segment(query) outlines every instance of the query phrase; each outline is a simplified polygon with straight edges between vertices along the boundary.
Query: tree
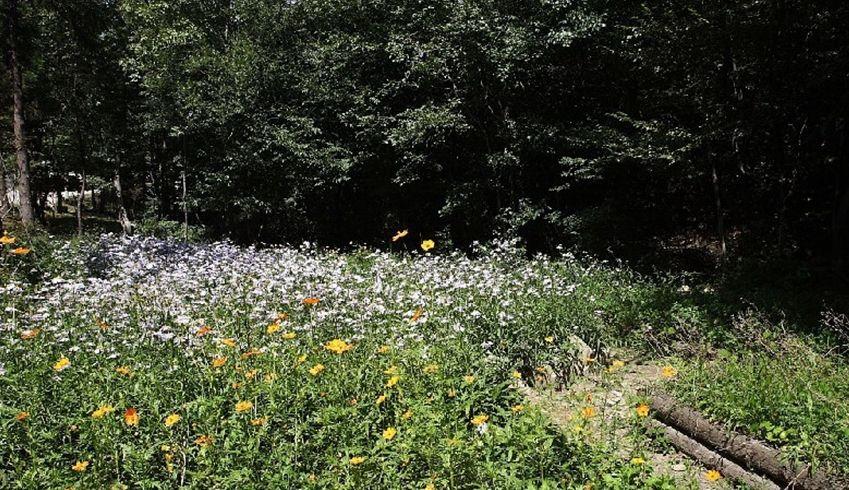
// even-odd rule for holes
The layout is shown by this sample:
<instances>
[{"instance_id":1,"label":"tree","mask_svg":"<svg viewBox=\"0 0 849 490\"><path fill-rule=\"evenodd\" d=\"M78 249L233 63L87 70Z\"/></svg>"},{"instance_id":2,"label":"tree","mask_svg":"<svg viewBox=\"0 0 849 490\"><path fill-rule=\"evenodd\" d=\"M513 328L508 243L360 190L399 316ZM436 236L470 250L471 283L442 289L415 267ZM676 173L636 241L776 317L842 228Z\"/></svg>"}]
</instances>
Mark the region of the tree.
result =
<instances>
[{"instance_id":1,"label":"tree","mask_svg":"<svg viewBox=\"0 0 849 490\"><path fill-rule=\"evenodd\" d=\"M25 129L25 122L22 77L17 43L19 15L17 0L7 0L7 34L6 59L10 76L13 101L13 122L15 155L18 169L18 193L20 216L23 224L29 226L34 223L34 216L30 183L30 172Z\"/></svg>"}]
</instances>

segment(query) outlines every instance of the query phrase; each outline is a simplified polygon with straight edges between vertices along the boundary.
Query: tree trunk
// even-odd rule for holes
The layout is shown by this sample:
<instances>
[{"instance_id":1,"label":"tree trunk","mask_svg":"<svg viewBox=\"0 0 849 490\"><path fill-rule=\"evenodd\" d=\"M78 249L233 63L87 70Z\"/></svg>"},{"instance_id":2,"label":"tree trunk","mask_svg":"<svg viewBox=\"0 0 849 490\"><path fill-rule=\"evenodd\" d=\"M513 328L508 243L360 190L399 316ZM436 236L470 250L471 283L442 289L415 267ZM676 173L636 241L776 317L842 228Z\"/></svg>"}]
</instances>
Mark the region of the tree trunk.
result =
<instances>
[{"instance_id":1,"label":"tree trunk","mask_svg":"<svg viewBox=\"0 0 849 490\"><path fill-rule=\"evenodd\" d=\"M19 175L18 180L19 205L21 220L24 225L29 226L34 223L34 215L30 181L29 165L25 139L22 77L18 60L16 45L16 33L18 13L17 6L18 0L8 0L7 30L8 34L7 51L7 61L9 68L11 80L13 104L13 118L14 144Z\"/></svg>"},{"instance_id":2,"label":"tree trunk","mask_svg":"<svg viewBox=\"0 0 849 490\"><path fill-rule=\"evenodd\" d=\"M711 159L712 184L713 188L715 205L717 233L720 243L720 256L721 260L725 260L727 250L724 217L722 206L719 180L716 165L716 161L714 157L710 157Z\"/></svg>"},{"instance_id":3,"label":"tree trunk","mask_svg":"<svg viewBox=\"0 0 849 490\"><path fill-rule=\"evenodd\" d=\"M184 217L183 229L184 235L184 240L188 242L188 218L187 197L186 174L185 170L181 171L182 185L182 205Z\"/></svg>"},{"instance_id":4,"label":"tree trunk","mask_svg":"<svg viewBox=\"0 0 849 490\"><path fill-rule=\"evenodd\" d=\"M121 225L124 234L128 235L132 233L133 224L129 219L124 203L124 199L121 182L119 169L116 167L113 178L113 184L115 188L118 207L118 220Z\"/></svg>"},{"instance_id":5,"label":"tree trunk","mask_svg":"<svg viewBox=\"0 0 849 490\"><path fill-rule=\"evenodd\" d=\"M7 199L6 175L5 172L5 163L4 156L0 153L0 232L5 232L5 225L4 221L9 213L11 209Z\"/></svg>"},{"instance_id":6,"label":"tree trunk","mask_svg":"<svg viewBox=\"0 0 849 490\"><path fill-rule=\"evenodd\" d=\"M82 235L83 226L82 219L82 212L83 208L84 198L86 187L86 175L83 170L81 177L81 183L76 205L77 227L77 232L78 236Z\"/></svg>"}]
</instances>

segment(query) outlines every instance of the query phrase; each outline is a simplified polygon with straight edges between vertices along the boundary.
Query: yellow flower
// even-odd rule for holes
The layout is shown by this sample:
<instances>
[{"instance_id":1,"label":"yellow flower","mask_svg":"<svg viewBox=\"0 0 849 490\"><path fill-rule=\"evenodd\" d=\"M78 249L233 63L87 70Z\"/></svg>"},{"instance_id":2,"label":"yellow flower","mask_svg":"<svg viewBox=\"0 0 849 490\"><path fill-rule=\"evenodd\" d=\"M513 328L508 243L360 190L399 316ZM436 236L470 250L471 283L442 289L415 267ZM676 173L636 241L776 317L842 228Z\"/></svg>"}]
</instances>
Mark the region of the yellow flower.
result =
<instances>
[{"instance_id":1,"label":"yellow flower","mask_svg":"<svg viewBox=\"0 0 849 490\"><path fill-rule=\"evenodd\" d=\"M24 247L17 247L9 252L15 255L25 255L30 253L31 249Z\"/></svg>"},{"instance_id":2,"label":"yellow flower","mask_svg":"<svg viewBox=\"0 0 849 490\"><path fill-rule=\"evenodd\" d=\"M53 366L54 371L59 372L60 372L66 369L70 366L71 362L70 361L67 357L61 357Z\"/></svg>"},{"instance_id":3,"label":"yellow flower","mask_svg":"<svg viewBox=\"0 0 849 490\"><path fill-rule=\"evenodd\" d=\"M384 430L382 435L383 439L387 440L388 441L393 439L397 434L397 430L393 427L389 427Z\"/></svg>"},{"instance_id":4,"label":"yellow flower","mask_svg":"<svg viewBox=\"0 0 849 490\"><path fill-rule=\"evenodd\" d=\"M125 411L123 416L125 421L126 425L131 426L138 426L140 418L138 412L135 408L131 407Z\"/></svg>"},{"instance_id":5,"label":"yellow flower","mask_svg":"<svg viewBox=\"0 0 849 490\"><path fill-rule=\"evenodd\" d=\"M180 421L182 417L179 414L173 413L166 417L164 424L166 427L170 427L176 424Z\"/></svg>"},{"instance_id":6,"label":"yellow flower","mask_svg":"<svg viewBox=\"0 0 849 490\"><path fill-rule=\"evenodd\" d=\"M608 368L608 372L614 372L623 367L624 367L625 363L623 361L619 360L613 360Z\"/></svg>"},{"instance_id":7,"label":"yellow flower","mask_svg":"<svg viewBox=\"0 0 849 490\"><path fill-rule=\"evenodd\" d=\"M436 487L435 486L433 483L429 483L425 486L425 490L435 490Z\"/></svg>"},{"instance_id":8,"label":"yellow flower","mask_svg":"<svg viewBox=\"0 0 849 490\"><path fill-rule=\"evenodd\" d=\"M22 422L27 419L30 415L29 412L24 411L20 411L15 417L17 421Z\"/></svg>"},{"instance_id":9,"label":"yellow flower","mask_svg":"<svg viewBox=\"0 0 849 490\"><path fill-rule=\"evenodd\" d=\"M220 343L231 348L236 346L236 340L233 338L225 338L220 340Z\"/></svg>"},{"instance_id":10,"label":"yellow flower","mask_svg":"<svg viewBox=\"0 0 849 490\"><path fill-rule=\"evenodd\" d=\"M668 365L663 367L661 371L661 375L666 378L671 378L675 377L678 373L678 370L674 367L670 365Z\"/></svg>"},{"instance_id":11,"label":"yellow flower","mask_svg":"<svg viewBox=\"0 0 849 490\"><path fill-rule=\"evenodd\" d=\"M289 331L291 332L286 332L281 335L282 338L286 340L291 340L296 338L296 334L297 333Z\"/></svg>"},{"instance_id":12,"label":"yellow flower","mask_svg":"<svg viewBox=\"0 0 849 490\"><path fill-rule=\"evenodd\" d=\"M78 461L72 466L72 470L76 472L85 472L90 464L88 460L84 460L86 461Z\"/></svg>"},{"instance_id":13,"label":"yellow flower","mask_svg":"<svg viewBox=\"0 0 849 490\"><path fill-rule=\"evenodd\" d=\"M309 369L309 373L313 376L318 376L325 368L323 364L317 364L315 365Z\"/></svg>"},{"instance_id":14,"label":"yellow flower","mask_svg":"<svg viewBox=\"0 0 849 490\"><path fill-rule=\"evenodd\" d=\"M207 447L213 444L213 439L211 436L207 435L202 435L198 437L197 437L194 442L195 444L201 447Z\"/></svg>"},{"instance_id":15,"label":"yellow flower","mask_svg":"<svg viewBox=\"0 0 849 490\"><path fill-rule=\"evenodd\" d=\"M258 370L254 369L247 371L244 375L246 379L250 380L254 378L255 378L258 373Z\"/></svg>"},{"instance_id":16,"label":"yellow flower","mask_svg":"<svg viewBox=\"0 0 849 490\"><path fill-rule=\"evenodd\" d=\"M420 245L422 249L426 252L434 248L436 243L432 240L424 240Z\"/></svg>"},{"instance_id":17,"label":"yellow flower","mask_svg":"<svg viewBox=\"0 0 849 490\"><path fill-rule=\"evenodd\" d=\"M37 328L35 329L30 329L26 330L21 333L20 338L23 340L28 340L36 338L39 334L41 330Z\"/></svg>"},{"instance_id":18,"label":"yellow flower","mask_svg":"<svg viewBox=\"0 0 849 490\"><path fill-rule=\"evenodd\" d=\"M404 412L401 416L402 420L408 420L413 417L413 413L412 411L408 409L408 410Z\"/></svg>"},{"instance_id":19,"label":"yellow flower","mask_svg":"<svg viewBox=\"0 0 849 490\"><path fill-rule=\"evenodd\" d=\"M212 332L212 328L206 325L204 325L200 327L196 333L197 338L198 337L202 337Z\"/></svg>"},{"instance_id":20,"label":"yellow flower","mask_svg":"<svg viewBox=\"0 0 849 490\"><path fill-rule=\"evenodd\" d=\"M270 323L266 328L266 333L269 334L273 334L277 332L281 329L281 327L279 323Z\"/></svg>"},{"instance_id":21,"label":"yellow flower","mask_svg":"<svg viewBox=\"0 0 849 490\"><path fill-rule=\"evenodd\" d=\"M253 407L253 403L249 401L239 401L235 406L235 411L238 413L242 413L251 410Z\"/></svg>"},{"instance_id":22,"label":"yellow flower","mask_svg":"<svg viewBox=\"0 0 849 490\"><path fill-rule=\"evenodd\" d=\"M423 369L424 373L429 374L433 374L439 371L439 366L436 364L427 364Z\"/></svg>"},{"instance_id":23,"label":"yellow flower","mask_svg":"<svg viewBox=\"0 0 849 490\"><path fill-rule=\"evenodd\" d=\"M581 413L582 417L587 418L591 418L595 416L597 412L596 411L595 407L591 406L587 406L582 409Z\"/></svg>"},{"instance_id":24,"label":"yellow flower","mask_svg":"<svg viewBox=\"0 0 849 490\"><path fill-rule=\"evenodd\" d=\"M228 359L226 356L224 356L213 359L212 363L212 367L214 368L218 368L222 367L226 364Z\"/></svg>"},{"instance_id":25,"label":"yellow flower","mask_svg":"<svg viewBox=\"0 0 849 490\"><path fill-rule=\"evenodd\" d=\"M120 374L125 376L129 376L132 374L132 370L129 367L125 366L120 366L115 369L116 372Z\"/></svg>"},{"instance_id":26,"label":"yellow flower","mask_svg":"<svg viewBox=\"0 0 849 490\"><path fill-rule=\"evenodd\" d=\"M548 343L550 344L554 342L554 337L552 336L546 336L544 340Z\"/></svg>"},{"instance_id":27,"label":"yellow flower","mask_svg":"<svg viewBox=\"0 0 849 490\"><path fill-rule=\"evenodd\" d=\"M111 413L115 410L113 406L106 404L108 405L103 405L98 408L92 412L91 417L95 419L100 419L107 415Z\"/></svg>"},{"instance_id":28,"label":"yellow flower","mask_svg":"<svg viewBox=\"0 0 849 490\"><path fill-rule=\"evenodd\" d=\"M381 394L376 400L376 405L381 405L385 402L388 397L389 396L385 394Z\"/></svg>"},{"instance_id":29,"label":"yellow flower","mask_svg":"<svg viewBox=\"0 0 849 490\"><path fill-rule=\"evenodd\" d=\"M390 348L388 345L381 345L377 350L378 353L380 354L384 354L388 352L389 352Z\"/></svg>"},{"instance_id":30,"label":"yellow flower","mask_svg":"<svg viewBox=\"0 0 849 490\"><path fill-rule=\"evenodd\" d=\"M464 382L468 384L470 384L474 383L475 379L476 379L475 376L471 375L467 375L463 377Z\"/></svg>"},{"instance_id":31,"label":"yellow flower","mask_svg":"<svg viewBox=\"0 0 849 490\"><path fill-rule=\"evenodd\" d=\"M480 426L484 424L489 420L489 416L484 414L479 414L472 418L471 423L476 426Z\"/></svg>"},{"instance_id":32,"label":"yellow flower","mask_svg":"<svg viewBox=\"0 0 849 490\"><path fill-rule=\"evenodd\" d=\"M7 235L4 234L0 239L0 244L4 245L8 245L14 243L16 239L15 237L11 237Z\"/></svg>"},{"instance_id":33,"label":"yellow flower","mask_svg":"<svg viewBox=\"0 0 849 490\"><path fill-rule=\"evenodd\" d=\"M352 345L340 339L333 339L325 344L324 347L325 349L337 354L341 354L348 351L352 349Z\"/></svg>"},{"instance_id":34,"label":"yellow flower","mask_svg":"<svg viewBox=\"0 0 849 490\"><path fill-rule=\"evenodd\" d=\"M722 478L722 474L718 471L714 469L705 472L704 477L709 481L714 482Z\"/></svg>"},{"instance_id":35,"label":"yellow flower","mask_svg":"<svg viewBox=\"0 0 849 490\"><path fill-rule=\"evenodd\" d=\"M366 457L362 456L355 456L350 458L350 464L353 465L358 465L363 463L366 459Z\"/></svg>"},{"instance_id":36,"label":"yellow flower","mask_svg":"<svg viewBox=\"0 0 849 490\"><path fill-rule=\"evenodd\" d=\"M644 417L648 416L649 412L649 407L648 405L643 403L638 405L635 410L638 416L640 417Z\"/></svg>"},{"instance_id":37,"label":"yellow flower","mask_svg":"<svg viewBox=\"0 0 849 490\"><path fill-rule=\"evenodd\" d=\"M515 379L521 379L522 376L520 372L515 370L511 373L511 377Z\"/></svg>"},{"instance_id":38,"label":"yellow flower","mask_svg":"<svg viewBox=\"0 0 849 490\"><path fill-rule=\"evenodd\" d=\"M306 354L302 354L297 357L295 363L296 366L302 364L307 360L307 356Z\"/></svg>"},{"instance_id":39,"label":"yellow flower","mask_svg":"<svg viewBox=\"0 0 849 490\"><path fill-rule=\"evenodd\" d=\"M394 365L392 366L391 366L385 370L384 369L384 374L389 375L394 375L398 373L398 367Z\"/></svg>"},{"instance_id":40,"label":"yellow flower","mask_svg":"<svg viewBox=\"0 0 849 490\"><path fill-rule=\"evenodd\" d=\"M630 462L634 465L642 465L646 463L646 462L643 458L639 457L634 457L636 458L632 458Z\"/></svg>"},{"instance_id":41,"label":"yellow flower","mask_svg":"<svg viewBox=\"0 0 849 490\"><path fill-rule=\"evenodd\" d=\"M386 383L386 388L390 388L396 385L400 380L400 376L396 375L389 378L389 379Z\"/></svg>"},{"instance_id":42,"label":"yellow flower","mask_svg":"<svg viewBox=\"0 0 849 490\"><path fill-rule=\"evenodd\" d=\"M392 238L392 241L395 242L407 236L408 234L408 230L406 229L402 231L398 231Z\"/></svg>"},{"instance_id":43,"label":"yellow flower","mask_svg":"<svg viewBox=\"0 0 849 490\"><path fill-rule=\"evenodd\" d=\"M511 407L512 412L515 413L519 413L524 411L524 405L520 404L518 404Z\"/></svg>"},{"instance_id":44,"label":"yellow flower","mask_svg":"<svg viewBox=\"0 0 849 490\"><path fill-rule=\"evenodd\" d=\"M261 417L259 418L255 418L250 420L250 424L253 426L260 426L265 425L268 419L267 417Z\"/></svg>"}]
</instances>

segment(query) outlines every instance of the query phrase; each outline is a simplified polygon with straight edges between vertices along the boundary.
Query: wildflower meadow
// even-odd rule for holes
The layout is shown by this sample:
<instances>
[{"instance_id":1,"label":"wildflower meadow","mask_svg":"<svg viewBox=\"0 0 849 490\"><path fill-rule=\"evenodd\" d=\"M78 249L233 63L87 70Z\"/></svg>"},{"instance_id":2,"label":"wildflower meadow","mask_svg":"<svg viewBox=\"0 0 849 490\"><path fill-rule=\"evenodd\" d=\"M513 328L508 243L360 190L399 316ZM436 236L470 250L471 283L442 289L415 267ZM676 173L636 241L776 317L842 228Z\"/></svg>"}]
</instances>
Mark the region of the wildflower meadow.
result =
<instances>
[{"instance_id":1,"label":"wildflower meadow","mask_svg":"<svg viewBox=\"0 0 849 490\"><path fill-rule=\"evenodd\" d=\"M95 242L57 245L48 253L61 272L36 283L8 277L1 295L5 313L0 340L0 446L3 488L73 487L78 488L429 488L578 488L592 482L611 487L641 487L658 483L649 467L612 456L613 447L585 442L579 433L564 433L524 400L516 386L559 351L569 350L568 335L589 325L571 324L587 316L566 307L580 302L582 276L589 273L574 261L526 260L508 246L482 250L475 260L459 254L400 254L363 250L348 254L310 247L243 248L227 243L191 245L153 239L106 236ZM6 254L7 262L27 258Z\"/></svg>"}]
</instances>

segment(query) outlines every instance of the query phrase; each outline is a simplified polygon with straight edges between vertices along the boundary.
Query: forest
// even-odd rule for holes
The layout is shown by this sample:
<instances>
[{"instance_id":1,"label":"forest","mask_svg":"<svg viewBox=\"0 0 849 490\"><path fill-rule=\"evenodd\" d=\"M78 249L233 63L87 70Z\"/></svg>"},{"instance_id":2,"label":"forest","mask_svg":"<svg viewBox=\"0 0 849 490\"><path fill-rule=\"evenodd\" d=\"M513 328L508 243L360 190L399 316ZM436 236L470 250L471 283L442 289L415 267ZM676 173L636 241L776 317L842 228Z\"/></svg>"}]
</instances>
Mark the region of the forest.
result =
<instances>
[{"instance_id":1,"label":"forest","mask_svg":"<svg viewBox=\"0 0 849 490\"><path fill-rule=\"evenodd\" d=\"M168 220L200 227L208 234L244 242L289 243L310 240L332 245L384 243L386 235L407 227L415 236L437 236L460 247L502 235L520 236L532 252L548 252L562 244L642 259L686 249L695 262L731 256L797 260L844 272L849 255L849 32L849 7L842 1L640 2L606 0L474 1L224 1L8 0L3 11L7 75L2 81L3 106L0 151L7 191L30 188L10 212L30 221L77 204L60 196L87 190L84 212L120 216L126 228Z\"/></svg>"},{"instance_id":2,"label":"forest","mask_svg":"<svg viewBox=\"0 0 849 490\"><path fill-rule=\"evenodd\" d=\"M849 490L849 1L833 0L0 0L0 474L0 488L185 488L615 490L739 489Z\"/></svg>"}]
</instances>

